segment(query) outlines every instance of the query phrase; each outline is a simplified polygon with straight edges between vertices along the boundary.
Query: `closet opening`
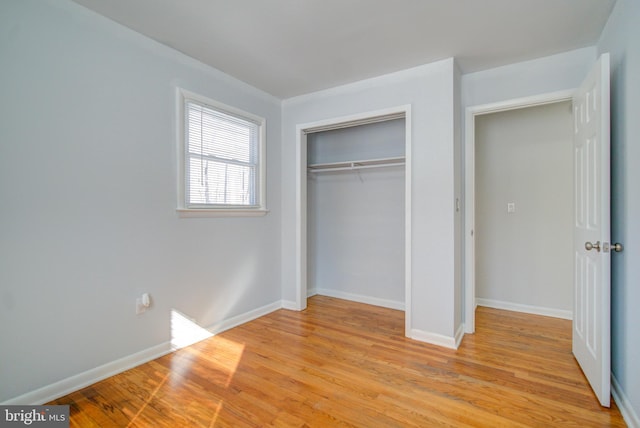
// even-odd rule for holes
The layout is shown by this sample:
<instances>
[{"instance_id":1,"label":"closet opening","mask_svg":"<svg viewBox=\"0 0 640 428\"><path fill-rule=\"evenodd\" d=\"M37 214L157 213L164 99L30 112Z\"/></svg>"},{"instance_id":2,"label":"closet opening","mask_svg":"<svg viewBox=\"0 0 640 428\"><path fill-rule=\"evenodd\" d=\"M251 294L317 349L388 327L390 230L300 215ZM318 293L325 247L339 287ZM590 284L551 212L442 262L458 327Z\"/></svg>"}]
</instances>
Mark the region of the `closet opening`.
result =
<instances>
[{"instance_id":1,"label":"closet opening","mask_svg":"<svg viewBox=\"0 0 640 428\"><path fill-rule=\"evenodd\" d=\"M410 283L410 193L411 185L410 162L410 124L409 105L392 109L308 124L298 125L297 230L297 305L300 310L305 309L307 297L318 294L366 303L405 311L405 331L410 327L411 290Z\"/></svg>"},{"instance_id":2,"label":"closet opening","mask_svg":"<svg viewBox=\"0 0 640 428\"><path fill-rule=\"evenodd\" d=\"M553 93L467 108L465 154L466 203L465 220L465 333L473 333L475 329L475 310L477 305L571 319L573 275L572 260L572 247L573 171L571 91L562 91Z\"/></svg>"}]
</instances>

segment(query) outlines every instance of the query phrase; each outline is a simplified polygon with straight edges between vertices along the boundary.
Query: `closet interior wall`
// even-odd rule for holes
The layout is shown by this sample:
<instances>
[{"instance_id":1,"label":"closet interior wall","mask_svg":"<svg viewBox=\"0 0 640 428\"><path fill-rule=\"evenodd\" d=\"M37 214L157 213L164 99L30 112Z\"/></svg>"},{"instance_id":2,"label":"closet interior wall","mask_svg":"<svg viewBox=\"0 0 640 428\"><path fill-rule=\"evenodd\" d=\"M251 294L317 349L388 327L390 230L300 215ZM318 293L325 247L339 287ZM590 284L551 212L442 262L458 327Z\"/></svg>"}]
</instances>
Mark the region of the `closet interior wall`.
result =
<instances>
[{"instance_id":1,"label":"closet interior wall","mask_svg":"<svg viewBox=\"0 0 640 428\"><path fill-rule=\"evenodd\" d=\"M404 309L405 293L405 170L404 166L405 132L405 119L395 119L369 124L307 134L308 173L307 192L307 268L308 295L320 294L400 309Z\"/></svg>"}]
</instances>

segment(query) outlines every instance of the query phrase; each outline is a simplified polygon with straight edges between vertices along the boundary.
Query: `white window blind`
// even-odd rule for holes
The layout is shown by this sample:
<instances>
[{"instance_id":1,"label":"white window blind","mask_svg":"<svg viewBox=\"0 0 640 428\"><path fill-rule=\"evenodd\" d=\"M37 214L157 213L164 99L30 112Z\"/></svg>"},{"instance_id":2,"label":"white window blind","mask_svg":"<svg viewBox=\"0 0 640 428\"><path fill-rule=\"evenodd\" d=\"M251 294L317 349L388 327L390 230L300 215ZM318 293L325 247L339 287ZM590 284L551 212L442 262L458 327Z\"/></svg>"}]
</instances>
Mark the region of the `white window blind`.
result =
<instances>
[{"instance_id":1,"label":"white window blind","mask_svg":"<svg viewBox=\"0 0 640 428\"><path fill-rule=\"evenodd\" d=\"M260 205L259 196L260 137L261 135L260 124L250 119L191 100L185 100L185 157L186 187L185 192L187 208L244 207L256 207Z\"/></svg>"}]
</instances>

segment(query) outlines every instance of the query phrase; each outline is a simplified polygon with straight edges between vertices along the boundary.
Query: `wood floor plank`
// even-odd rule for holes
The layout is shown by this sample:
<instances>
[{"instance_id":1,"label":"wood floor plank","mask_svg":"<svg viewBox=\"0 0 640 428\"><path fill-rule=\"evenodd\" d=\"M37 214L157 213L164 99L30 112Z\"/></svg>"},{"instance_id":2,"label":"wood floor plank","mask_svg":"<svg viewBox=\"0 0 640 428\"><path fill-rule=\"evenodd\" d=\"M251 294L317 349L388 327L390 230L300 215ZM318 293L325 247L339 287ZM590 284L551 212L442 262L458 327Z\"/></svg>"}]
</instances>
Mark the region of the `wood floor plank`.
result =
<instances>
[{"instance_id":1,"label":"wood floor plank","mask_svg":"<svg viewBox=\"0 0 640 428\"><path fill-rule=\"evenodd\" d=\"M476 314L476 333L465 337L459 349L453 350L418 342L404 337L404 312L320 296L309 298L307 310L300 312L280 310L51 402L71 405L71 426L126 427L166 426L223 427L414 427L437 426L462 427L625 427L624 422L614 401L610 409L600 407L571 352L571 321L479 307Z\"/></svg>"}]
</instances>

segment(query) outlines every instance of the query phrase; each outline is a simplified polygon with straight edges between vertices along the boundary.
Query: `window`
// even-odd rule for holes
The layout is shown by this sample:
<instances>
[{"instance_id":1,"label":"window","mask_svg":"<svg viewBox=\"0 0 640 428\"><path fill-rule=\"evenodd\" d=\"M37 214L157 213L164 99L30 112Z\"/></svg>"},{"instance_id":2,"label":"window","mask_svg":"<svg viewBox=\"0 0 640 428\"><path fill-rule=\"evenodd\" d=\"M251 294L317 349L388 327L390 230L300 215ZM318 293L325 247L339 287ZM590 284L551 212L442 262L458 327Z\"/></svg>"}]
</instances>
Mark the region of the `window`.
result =
<instances>
[{"instance_id":1,"label":"window","mask_svg":"<svg viewBox=\"0 0 640 428\"><path fill-rule=\"evenodd\" d=\"M265 120L250 114L179 89L180 107L181 152L180 167L180 192L179 211L196 213L200 212L217 213L223 215L264 214L264 171L263 156Z\"/></svg>"}]
</instances>

